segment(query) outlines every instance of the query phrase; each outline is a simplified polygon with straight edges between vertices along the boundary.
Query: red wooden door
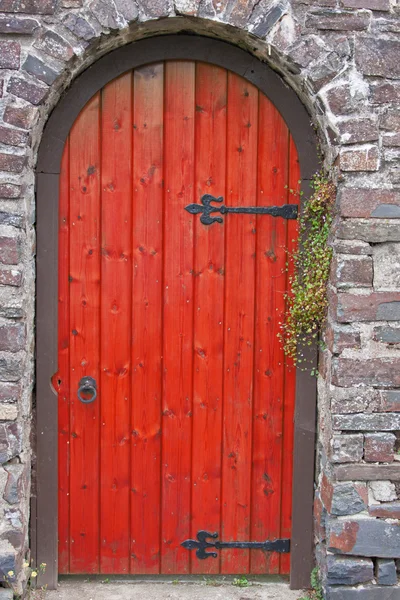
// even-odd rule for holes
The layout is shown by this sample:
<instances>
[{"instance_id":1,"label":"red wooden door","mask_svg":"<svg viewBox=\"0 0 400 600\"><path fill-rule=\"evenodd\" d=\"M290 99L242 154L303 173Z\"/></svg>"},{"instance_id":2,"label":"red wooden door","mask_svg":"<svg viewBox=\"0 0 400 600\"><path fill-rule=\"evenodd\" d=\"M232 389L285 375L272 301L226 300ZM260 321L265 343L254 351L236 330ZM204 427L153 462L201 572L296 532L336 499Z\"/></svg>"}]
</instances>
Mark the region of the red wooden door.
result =
<instances>
[{"instance_id":1,"label":"red wooden door","mask_svg":"<svg viewBox=\"0 0 400 600\"><path fill-rule=\"evenodd\" d=\"M263 541L290 537L295 372L282 353L277 336L285 308L284 293L288 285L286 250L296 243L296 221L262 214L215 214L223 222L201 223L199 214L191 214L184 208L207 194L222 198L227 207L269 206L296 203L298 198L288 190L298 188L299 170L295 146L280 113L257 88L232 72L207 64L190 61L171 61L138 68L111 82L91 99L75 122L65 146L60 184L59 265L59 370L53 379L59 393L59 569L61 573L177 574L194 573L289 573L289 555L252 549L221 548L217 558L201 559L181 544L203 530L218 532L220 541ZM96 399L83 404L76 395L83 376L96 380ZM91 399L90 393L82 392L83 400Z\"/></svg>"}]
</instances>

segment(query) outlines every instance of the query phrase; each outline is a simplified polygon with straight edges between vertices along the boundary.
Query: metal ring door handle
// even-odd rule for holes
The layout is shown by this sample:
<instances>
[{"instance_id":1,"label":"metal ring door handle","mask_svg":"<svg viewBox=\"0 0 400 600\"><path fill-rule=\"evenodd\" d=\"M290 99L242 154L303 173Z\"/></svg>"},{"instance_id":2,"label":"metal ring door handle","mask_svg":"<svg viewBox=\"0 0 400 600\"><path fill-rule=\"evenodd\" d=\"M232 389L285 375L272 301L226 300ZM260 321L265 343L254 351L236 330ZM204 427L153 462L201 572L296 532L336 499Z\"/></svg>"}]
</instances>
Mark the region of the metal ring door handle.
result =
<instances>
[{"instance_id":1,"label":"metal ring door handle","mask_svg":"<svg viewBox=\"0 0 400 600\"><path fill-rule=\"evenodd\" d=\"M97 384L94 378L88 376L82 378L79 382L79 387L77 393L78 398L82 403L87 404L91 403L95 401L97 397Z\"/></svg>"}]
</instances>

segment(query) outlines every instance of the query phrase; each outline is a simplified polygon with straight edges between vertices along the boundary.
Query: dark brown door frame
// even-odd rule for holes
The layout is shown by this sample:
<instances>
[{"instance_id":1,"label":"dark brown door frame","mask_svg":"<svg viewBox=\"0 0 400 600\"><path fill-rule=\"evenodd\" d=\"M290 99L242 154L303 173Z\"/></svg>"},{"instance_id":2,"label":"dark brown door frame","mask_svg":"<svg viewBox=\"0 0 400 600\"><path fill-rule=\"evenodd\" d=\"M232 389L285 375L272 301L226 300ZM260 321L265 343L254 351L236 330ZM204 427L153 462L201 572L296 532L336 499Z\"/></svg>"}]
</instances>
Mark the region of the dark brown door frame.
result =
<instances>
[{"instance_id":1,"label":"dark brown door frame","mask_svg":"<svg viewBox=\"0 0 400 600\"><path fill-rule=\"evenodd\" d=\"M51 386L51 378L57 370L57 340L58 322L57 307L58 285L58 201L60 164L65 141L74 122L85 105L93 95L110 81L127 71L143 65L162 60L188 58L214 64L236 73L258 87L280 111L290 130L298 150L303 188L306 194L309 189L309 182L318 167L315 136L308 113L296 95L272 69L247 52L227 43L204 37L188 35L167 35L140 40L115 50L100 59L77 78L55 108L47 122L41 141L36 172L37 182L37 249L36 366L37 470L36 474L37 498L32 502L31 531L32 553L37 564L44 562L48 565L40 583L54 590L57 585L58 480L57 465L58 435L57 398ZM295 421L291 563L291 588L296 589L307 587L313 563L313 517L316 405L316 380L309 373L299 370L297 375ZM310 350L316 355L316 347Z\"/></svg>"}]
</instances>

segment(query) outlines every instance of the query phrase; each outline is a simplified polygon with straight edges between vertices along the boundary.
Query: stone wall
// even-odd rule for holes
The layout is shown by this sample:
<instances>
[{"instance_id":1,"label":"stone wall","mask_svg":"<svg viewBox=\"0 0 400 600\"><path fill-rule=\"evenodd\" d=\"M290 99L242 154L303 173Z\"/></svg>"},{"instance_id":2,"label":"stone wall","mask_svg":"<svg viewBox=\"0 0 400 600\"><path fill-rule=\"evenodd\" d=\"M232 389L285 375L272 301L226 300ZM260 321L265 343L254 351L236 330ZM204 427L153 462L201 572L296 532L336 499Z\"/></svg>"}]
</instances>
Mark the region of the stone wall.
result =
<instances>
[{"instance_id":1,"label":"stone wall","mask_svg":"<svg viewBox=\"0 0 400 600\"><path fill-rule=\"evenodd\" d=\"M331 280L329 322L326 334L327 347L320 360L318 463L316 499L316 552L328 598L335 600L400 598L395 561L400 558L400 475L398 431L400 427L400 75L399 7L391 0L183 0L0 0L0 455L0 571L20 590L24 580L23 561L29 557L28 530L31 462L34 451L32 416L34 409L33 393L35 253L34 167L43 124L63 91L77 74L110 49L145 36L183 30L217 37L239 44L273 66L296 91L308 109L320 139L322 157L338 185L337 216L333 237L334 257ZM7 590L0 591L0 597L11 597Z\"/></svg>"}]
</instances>

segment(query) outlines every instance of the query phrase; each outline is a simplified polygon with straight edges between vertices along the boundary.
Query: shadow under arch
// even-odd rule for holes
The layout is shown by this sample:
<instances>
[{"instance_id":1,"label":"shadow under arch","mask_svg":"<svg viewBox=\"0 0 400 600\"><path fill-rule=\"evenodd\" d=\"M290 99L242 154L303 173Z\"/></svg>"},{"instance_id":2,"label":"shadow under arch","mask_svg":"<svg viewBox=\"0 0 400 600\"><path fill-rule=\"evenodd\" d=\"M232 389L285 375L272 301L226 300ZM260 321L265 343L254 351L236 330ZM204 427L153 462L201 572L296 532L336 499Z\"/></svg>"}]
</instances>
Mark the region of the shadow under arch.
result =
<instances>
[{"instance_id":1,"label":"shadow under arch","mask_svg":"<svg viewBox=\"0 0 400 600\"><path fill-rule=\"evenodd\" d=\"M58 436L57 404L50 378L57 372L58 290L58 208L59 178L63 148L73 123L92 96L109 82L128 70L162 60L190 59L210 63L232 71L252 83L268 97L284 118L296 144L299 156L301 177L305 190L318 167L316 138L307 111L295 93L277 73L250 53L224 41L196 35L176 34L149 37L123 46L106 54L78 76L53 110L45 126L39 148L36 171L37 219L36 383L37 453L37 498L32 504L31 531L31 549L36 564L46 563L47 567L41 578L40 584L56 589L58 576L57 561L58 546L57 525L58 479L57 462ZM313 491L315 454L316 380L309 372L297 370L296 390L291 555L291 588L298 589L308 587L310 574L313 564ZM317 356L316 347L306 349L308 356Z\"/></svg>"}]
</instances>

